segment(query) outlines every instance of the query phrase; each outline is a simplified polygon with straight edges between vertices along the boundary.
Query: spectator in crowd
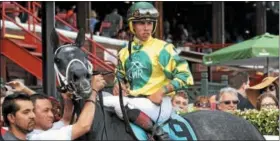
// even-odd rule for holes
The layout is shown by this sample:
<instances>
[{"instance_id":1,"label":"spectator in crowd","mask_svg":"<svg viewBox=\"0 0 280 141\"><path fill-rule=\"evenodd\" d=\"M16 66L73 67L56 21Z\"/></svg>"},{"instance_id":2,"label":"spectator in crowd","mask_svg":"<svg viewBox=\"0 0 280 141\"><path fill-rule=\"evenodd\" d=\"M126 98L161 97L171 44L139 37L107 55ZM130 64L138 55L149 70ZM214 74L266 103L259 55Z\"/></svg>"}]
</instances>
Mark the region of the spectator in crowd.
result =
<instances>
[{"instance_id":1,"label":"spectator in crowd","mask_svg":"<svg viewBox=\"0 0 280 141\"><path fill-rule=\"evenodd\" d=\"M52 110L54 117L54 122L57 122L61 120L62 116L62 109L61 105L58 100L57 101L54 97L50 96L49 99L51 102L52 106Z\"/></svg>"},{"instance_id":2,"label":"spectator in crowd","mask_svg":"<svg viewBox=\"0 0 280 141\"><path fill-rule=\"evenodd\" d=\"M207 96L199 96L197 97L196 98L196 99L194 103L194 106L196 110L210 110L211 106L210 104L209 97Z\"/></svg>"},{"instance_id":3,"label":"spectator in crowd","mask_svg":"<svg viewBox=\"0 0 280 141\"><path fill-rule=\"evenodd\" d=\"M265 77L260 83L253 86L249 87L249 89L256 90L258 90L260 95L261 94L262 94L266 92L269 92L274 96L278 98L279 96L279 87L276 82L277 79L278 81L278 77L274 77L268 76L269 77Z\"/></svg>"},{"instance_id":4,"label":"spectator in crowd","mask_svg":"<svg viewBox=\"0 0 280 141\"><path fill-rule=\"evenodd\" d=\"M122 16L118 14L118 10L117 9L113 9L113 11L111 13L106 15L104 21L105 22L111 23L109 24L111 25L107 28L105 28L103 29L101 34L104 36L108 37L112 37L116 36L119 30L123 28L123 20Z\"/></svg>"},{"instance_id":5,"label":"spectator in crowd","mask_svg":"<svg viewBox=\"0 0 280 141\"><path fill-rule=\"evenodd\" d=\"M74 4L74 7L73 5L69 11L68 9L66 16L66 20L71 26L75 28L76 26L76 17L77 19L75 11L76 7ZM65 29L71 31L72 29L70 27L66 26L65 25Z\"/></svg>"},{"instance_id":6,"label":"spectator in crowd","mask_svg":"<svg viewBox=\"0 0 280 141\"><path fill-rule=\"evenodd\" d=\"M7 132L2 136L4 140L26 140L27 133L29 133L34 130L35 124L35 115L33 111L34 109L33 105L29 96L24 94L20 94L16 93L17 94L13 94L6 97L3 103L3 108L2 106L4 121L5 123L8 127L9 128Z\"/></svg>"},{"instance_id":7,"label":"spectator in crowd","mask_svg":"<svg viewBox=\"0 0 280 141\"><path fill-rule=\"evenodd\" d=\"M261 95L258 97L256 106L257 110L260 110L265 108L270 109L275 109L279 108L278 101L276 97L269 92L265 92L265 93Z\"/></svg>"},{"instance_id":8,"label":"spectator in crowd","mask_svg":"<svg viewBox=\"0 0 280 141\"><path fill-rule=\"evenodd\" d=\"M232 111L237 110L237 105L239 102L237 93L236 89L228 87L227 88L223 88L221 89L219 94L216 96L217 106L218 110L225 111Z\"/></svg>"},{"instance_id":9,"label":"spectator in crowd","mask_svg":"<svg viewBox=\"0 0 280 141\"><path fill-rule=\"evenodd\" d=\"M2 111L2 106L4 99L5 98L7 89L6 90L4 82L2 78L0 78L0 92L1 90L0 97L0 105L1 103L0 108L1 106L0 111L0 123L1 133L4 133L5 130L2 128L4 125L4 121Z\"/></svg>"},{"instance_id":10,"label":"spectator in crowd","mask_svg":"<svg viewBox=\"0 0 280 141\"><path fill-rule=\"evenodd\" d=\"M83 135L89 131L93 121L96 101L97 93L100 90L107 84L104 79L101 75L97 75L92 77L91 84L93 89L94 89L90 97L86 100L83 108L76 123L69 126L70 118L65 119L65 115L63 115L62 122L53 124L54 116L52 112L52 106L49 98L43 95L37 94L31 96L32 101L35 106L34 112L36 116L35 120L36 124L34 131L28 134L27 137L28 140L73 140L78 138ZM64 95L66 98L70 96ZM63 114L66 114L66 109ZM67 109L71 111L73 109Z\"/></svg>"},{"instance_id":11,"label":"spectator in crowd","mask_svg":"<svg viewBox=\"0 0 280 141\"><path fill-rule=\"evenodd\" d=\"M20 15L20 11L19 7L16 7L15 10L14 14L13 12L14 16L14 20L17 21L15 22L20 24L21 22L21 20L19 16Z\"/></svg>"},{"instance_id":12,"label":"spectator in crowd","mask_svg":"<svg viewBox=\"0 0 280 141\"><path fill-rule=\"evenodd\" d=\"M67 13L66 9L61 9L63 10L57 9L57 13L56 16L63 20L66 20L67 14ZM55 23L57 28L63 29L67 30L68 29L67 26L68 25L66 25L60 21L58 20L56 20Z\"/></svg>"},{"instance_id":13,"label":"spectator in crowd","mask_svg":"<svg viewBox=\"0 0 280 141\"><path fill-rule=\"evenodd\" d=\"M249 109L254 109L254 107L248 99L247 97L246 90L249 86L249 76L247 72L237 72L237 73L233 75L230 79L229 84L229 86L236 89L238 93L238 98L240 102L238 103L237 108L238 109L242 110Z\"/></svg>"},{"instance_id":14,"label":"spectator in crowd","mask_svg":"<svg viewBox=\"0 0 280 141\"><path fill-rule=\"evenodd\" d=\"M90 20L89 18L90 22L90 31L93 35L95 28L96 24L100 21L97 19L97 14L95 10L92 10L90 14Z\"/></svg>"},{"instance_id":15,"label":"spectator in crowd","mask_svg":"<svg viewBox=\"0 0 280 141\"><path fill-rule=\"evenodd\" d=\"M123 29L119 31L117 35L117 39L124 40L129 40L128 37L126 30Z\"/></svg>"},{"instance_id":16,"label":"spectator in crowd","mask_svg":"<svg viewBox=\"0 0 280 141\"><path fill-rule=\"evenodd\" d=\"M183 90L179 90L181 91L177 91L176 96L175 94L172 98L172 104L176 112L183 113L181 114L188 112L188 97L185 91Z\"/></svg>"}]
</instances>

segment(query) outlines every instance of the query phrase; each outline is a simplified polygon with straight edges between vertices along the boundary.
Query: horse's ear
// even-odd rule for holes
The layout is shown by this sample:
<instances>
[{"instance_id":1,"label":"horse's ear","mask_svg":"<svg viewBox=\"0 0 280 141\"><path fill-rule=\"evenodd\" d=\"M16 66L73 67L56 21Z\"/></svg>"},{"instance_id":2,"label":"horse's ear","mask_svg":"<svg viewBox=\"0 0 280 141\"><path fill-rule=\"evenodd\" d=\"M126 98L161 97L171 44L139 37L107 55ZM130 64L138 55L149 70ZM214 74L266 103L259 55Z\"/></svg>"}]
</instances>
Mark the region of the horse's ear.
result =
<instances>
[{"instance_id":1,"label":"horse's ear","mask_svg":"<svg viewBox=\"0 0 280 141\"><path fill-rule=\"evenodd\" d=\"M78 33L77 37L75 41L75 43L78 47L82 47L84 45L85 39L85 33L84 29L80 29Z\"/></svg>"},{"instance_id":2,"label":"horse's ear","mask_svg":"<svg viewBox=\"0 0 280 141\"><path fill-rule=\"evenodd\" d=\"M54 27L51 34L51 43L53 47L53 51L55 52L55 51L59 46L59 38L57 33Z\"/></svg>"}]
</instances>

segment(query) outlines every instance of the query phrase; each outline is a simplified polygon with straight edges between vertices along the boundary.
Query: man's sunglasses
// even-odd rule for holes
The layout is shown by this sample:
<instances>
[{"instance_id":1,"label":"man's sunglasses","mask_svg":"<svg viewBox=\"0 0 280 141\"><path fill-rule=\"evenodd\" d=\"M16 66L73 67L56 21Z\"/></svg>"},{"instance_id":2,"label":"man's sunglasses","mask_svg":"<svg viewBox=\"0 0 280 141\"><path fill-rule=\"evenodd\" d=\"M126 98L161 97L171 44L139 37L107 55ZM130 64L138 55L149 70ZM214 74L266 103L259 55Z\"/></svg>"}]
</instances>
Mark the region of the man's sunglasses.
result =
<instances>
[{"instance_id":1,"label":"man's sunglasses","mask_svg":"<svg viewBox=\"0 0 280 141\"><path fill-rule=\"evenodd\" d=\"M233 101L227 100L229 101L223 101L220 103L225 103L223 104L228 105L232 103L235 105L237 105L239 102L239 100L231 100Z\"/></svg>"}]
</instances>

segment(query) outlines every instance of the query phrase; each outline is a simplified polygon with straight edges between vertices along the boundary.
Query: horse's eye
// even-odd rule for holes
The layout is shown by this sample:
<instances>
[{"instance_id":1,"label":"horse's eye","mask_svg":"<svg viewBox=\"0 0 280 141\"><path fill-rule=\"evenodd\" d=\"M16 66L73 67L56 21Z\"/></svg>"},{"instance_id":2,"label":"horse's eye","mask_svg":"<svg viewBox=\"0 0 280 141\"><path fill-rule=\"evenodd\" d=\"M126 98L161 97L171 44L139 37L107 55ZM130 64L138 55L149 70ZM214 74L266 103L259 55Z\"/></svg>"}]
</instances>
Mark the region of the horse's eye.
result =
<instances>
[{"instance_id":1,"label":"horse's eye","mask_svg":"<svg viewBox=\"0 0 280 141\"><path fill-rule=\"evenodd\" d=\"M55 63L59 63L61 61L57 58L55 58L54 61Z\"/></svg>"}]
</instances>

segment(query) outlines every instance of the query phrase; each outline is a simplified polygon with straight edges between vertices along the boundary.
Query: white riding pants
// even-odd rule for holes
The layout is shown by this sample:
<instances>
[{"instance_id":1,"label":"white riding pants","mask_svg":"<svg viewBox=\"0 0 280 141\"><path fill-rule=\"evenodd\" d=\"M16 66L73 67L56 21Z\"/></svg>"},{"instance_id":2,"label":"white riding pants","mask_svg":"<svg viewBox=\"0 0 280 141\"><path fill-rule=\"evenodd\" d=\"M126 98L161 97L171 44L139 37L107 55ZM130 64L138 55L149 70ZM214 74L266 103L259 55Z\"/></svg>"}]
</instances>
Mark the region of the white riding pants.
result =
<instances>
[{"instance_id":1,"label":"white riding pants","mask_svg":"<svg viewBox=\"0 0 280 141\"><path fill-rule=\"evenodd\" d=\"M152 102L147 98L141 98L143 97L135 98L123 97L123 102L125 107L126 105L131 109L138 109L145 113L147 115L156 123L158 116L159 118L157 123L161 123L169 119L172 112L172 107L171 98L168 96L164 96L161 104L161 108L157 105ZM113 107L115 111L119 118L123 119L123 115L121 109L119 101L119 96L107 96L103 98L103 100L104 106L109 107Z\"/></svg>"}]
</instances>

